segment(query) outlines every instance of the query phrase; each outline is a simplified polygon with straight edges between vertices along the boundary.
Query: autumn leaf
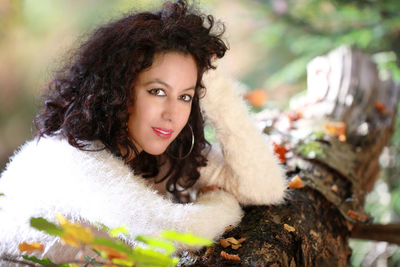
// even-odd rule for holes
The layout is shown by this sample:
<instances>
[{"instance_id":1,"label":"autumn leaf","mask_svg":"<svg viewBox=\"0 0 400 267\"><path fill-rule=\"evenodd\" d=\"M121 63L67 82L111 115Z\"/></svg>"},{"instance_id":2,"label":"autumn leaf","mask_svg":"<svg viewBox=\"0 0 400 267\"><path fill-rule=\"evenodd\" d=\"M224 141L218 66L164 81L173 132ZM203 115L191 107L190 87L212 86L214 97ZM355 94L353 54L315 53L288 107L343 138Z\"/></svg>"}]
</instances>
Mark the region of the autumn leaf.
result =
<instances>
[{"instance_id":1,"label":"autumn leaf","mask_svg":"<svg viewBox=\"0 0 400 267\"><path fill-rule=\"evenodd\" d=\"M274 149L275 154L279 157L278 158L282 164L284 164L286 160L286 156L287 150L284 146L276 144L277 143L273 143Z\"/></svg>"},{"instance_id":2,"label":"autumn leaf","mask_svg":"<svg viewBox=\"0 0 400 267\"><path fill-rule=\"evenodd\" d=\"M386 109L386 107L384 103L380 101L376 101L378 100L374 101L374 105L377 110L382 114L384 114Z\"/></svg>"},{"instance_id":3,"label":"autumn leaf","mask_svg":"<svg viewBox=\"0 0 400 267\"><path fill-rule=\"evenodd\" d=\"M239 239L238 242L241 243L242 243L246 240L248 239L243 237Z\"/></svg>"},{"instance_id":4,"label":"autumn leaf","mask_svg":"<svg viewBox=\"0 0 400 267\"><path fill-rule=\"evenodd\" d=\"M330 136L337 137L339 140L343 142L346 141L346 133L345 135L346 129L346 124L343 122L327 122L323 123L323 128L325 133Z\"/></svg>"},{"instance_id":5,"label":"autumn leaf","mask_svg":"<svg viewBox=\"0 0 400 267\"><path fill-rule=\"evenodd\" d=\"M230 237L226 239L229 243L237 245L238 244L240 244L240 242L236 239L234 237Z\"/></svg>"},{"instance_id":6,"label":"autumn leaf","mask_svg":"<svg viewBox=\"0 0 400 267\"><path fill-rule=\"evenodd\" d=\"M366 220L367 218L367 216L365 215L361 215L353 210L348 210L347 213L351 218L357 221L362 222Z\"/></svg>"},{"instance_id":7,"label":"autumn leaf","mask_svg":"<svg viewBox=\"0 0 400 267\"><path fill-rule=\"evenodd\" d=\"M234 226L232 225L228 225L225 229L224 233L227 233L233 230L234 228Z\"/></svg>"},{"instance_id":8,"label":"autumn leaf","mask_svg":"<svg viewBox=\"0 0 400 267\"><path fill-rule=\"evenodd\" d=\"M244 99L245 99L252 105L257 108L261 108L264 105L268 98L267 92L264 90L260 89L256 89L244 95Z\"/></svg>"},{"instance_id":9,"label":"autumn leaf","mask_svg":"<svg viewBox=\"0 0 400 267\"><path fill-rule=\"evenodd\" d=\"M240 248L242 245L240 244L233 244L231 245L232 249L236 250Z\"/></svg>"},{"instance_id":10,"label":"autumn leaf","mask_svg":"<svg viewBox=\"0 0 400 267\"><path fill-rule=\"evenodd\" d=\"M236 250L242 246L241 243L245 241L247 239L245 238L240 238L238 241L236 238L232 237L225 238L227 239L222 238L219 240L219 244L224 248L226 248L230 246L234 249Z\"/></svg>"},{"instance_id":11,"label":"autumn leaf","mask_svg":"<svg viewBox=\"0 0 400 267\"><path fill-rule=\"evenodd\" d=\"M229 247L231 244L225 239L221 239L220 238L219 243L223 248Z\"/></svg>"},{"instance_id":12,"label":"autumn leaf","mask_svg":"<svg viewBox=\"0 0 400 267\"><path fill-rule=\"evenodd\" d=\"M74 246L78 246L77 242L81 242L85 244L89 243L93 241L94 237L90 229L86 227L82 227L81 225L74 223L72 223L65 218L61 215L57 213L56 217L61 227L65 232L61 237L66 243Z\"/></svg>"},{"instance_id":13,"label":"autumn leaf","mask_svg":"<svg viewBox=\"0 0 400 267\"><path fill-rule=\"evenodd\" d=\"M42 252L44 248L44 246L42 244L34 242L35 243L28 243L24 242L18 246L18 248L20 252L24 252L31 253L35 251L39 251Z\"/></svg>"},{"instance_id":14,"label":"autumn leaf","mask_svg":"<svg viewBox=\"0 0 400 267\"><path fill-rule=\"evenodd\" d=\"M61 238L64 243L71 246L78 247L80 243L80 241L72 235L67 233L66 233L62 235Z\"/></svg>"},{"instance_id":15,"label":"autumn leaf","mask_svg":"<svg viewBox=\"0 0 400 267\"><path fill-rule=\"evenodd\" d=\"M97 244L93 244L89 247L100 252L102 252L106 254L101 256L103 256L109 260L118 259L128 259L128 255L125 253L109 247L104 245Z\"/></svg>"},{"instance_id":16,"label":"autumn leaf","mask_svg":"<svg viewBox=\"0 0 400 267\"><path fill-rule=\"evenodd\" d=\"M227 260L240 261L241 261L240 257L236 254L231 254L224 252L226 251L221 251L220 256L225 259Z\"/></svg>"},{"instance_id":17,"label":"autumn leaf","mask_svg":"<svg viewBox=\"0 0 400 267\"><path fill-rule=\"evenodd\" d=\"M293 177L289 183L289 188L293 189L297 189L304 188L305 186L300 176L299 175L295 175L297 176Z\"/></svg>"},{"instance_id":18,"label":"autumn leaf","mask_svg":"<svg viewBox=\"0 0 400 267\"><path fill-rule=\"evenodd\" d=\"M294 227L287 224L284 224L284 229L288 231L289 232L294 232L296 229Z\"/></svg>"}]
</instances>

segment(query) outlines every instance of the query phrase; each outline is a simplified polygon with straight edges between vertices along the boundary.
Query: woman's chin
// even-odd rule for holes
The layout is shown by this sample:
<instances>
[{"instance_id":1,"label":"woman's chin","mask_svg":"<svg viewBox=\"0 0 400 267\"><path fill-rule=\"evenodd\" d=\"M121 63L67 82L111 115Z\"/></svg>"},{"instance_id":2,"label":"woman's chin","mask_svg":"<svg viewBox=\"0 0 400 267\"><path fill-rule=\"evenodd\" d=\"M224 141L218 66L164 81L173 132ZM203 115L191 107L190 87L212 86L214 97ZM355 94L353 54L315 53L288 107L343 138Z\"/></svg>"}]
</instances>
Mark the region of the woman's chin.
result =
<instances>
[{"instance_id":1,"label":"woman's chin","mask_svg":"<svg viewBox=\"0 0 400 267\"><path fill-rule=\"evenodd\" d=\"M157 156L163 154L166 150L166 148L147 148L149 149L144 149L145 152L151 155Z\"/></svg>"}]
</instances>

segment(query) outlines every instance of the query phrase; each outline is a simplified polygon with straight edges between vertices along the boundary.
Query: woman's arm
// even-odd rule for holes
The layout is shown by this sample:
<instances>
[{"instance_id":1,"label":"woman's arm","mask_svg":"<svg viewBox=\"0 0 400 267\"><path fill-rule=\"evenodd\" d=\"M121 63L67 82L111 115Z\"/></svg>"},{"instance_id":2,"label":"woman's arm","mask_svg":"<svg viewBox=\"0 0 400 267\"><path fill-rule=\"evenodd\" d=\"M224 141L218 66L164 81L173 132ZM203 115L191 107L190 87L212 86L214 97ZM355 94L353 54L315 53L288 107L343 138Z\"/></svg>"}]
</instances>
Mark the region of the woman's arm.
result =
<instances>
[{"instance_id":1,"label":"woman's arm","mask_svg":"<svg viewBox=\"0 0 400 267\"><path fill-rule=\"evenodd\" d=\"M46 138L39 141L31 141L15 156L2 176L1 185L5 195L1 201L8 203L4 211L21 214L28 220L30 216L44 216L53 221L55 214L59 213L74 220L79 220L91 223L100 222L112 228L124 225L128 227L132 236L144 234L155 235L164 230L176 230L182 232L188 231L203 237L213 239L221 235L229 224L235 225L240 222L242 211L237 200L230 194L221 190L203 194L195 203L185 204L174 203L158 194L157 191L147 185L143 178L133 175L131 169L120 160L106 151L92 152L81 151L69 145L65 140L54 138Z\"/></svg>"},{"instance_id":2,"label":"woman's arm","mask_svg":"<svg viewBox=\"0 0 400 267\"><path fill-rule=\"evenodd\" d=\"M221 187L235 195L241 204L273 204L280 203L284 196L287 185L282 168L278 165L278 161L272 153L268 145L259 131L254 126L250 119L245 105L242 100L238 97L234 83L218 71L210 71L204 81L207 89L205 97L201 101L201 105L207 121L215 128L217 138L221 145L220 152L218 147L213 149L208 156L209 160L208 166L201 170L201 177L198 182L198 186L216 185Z\"/></svg>"}]
</instances>

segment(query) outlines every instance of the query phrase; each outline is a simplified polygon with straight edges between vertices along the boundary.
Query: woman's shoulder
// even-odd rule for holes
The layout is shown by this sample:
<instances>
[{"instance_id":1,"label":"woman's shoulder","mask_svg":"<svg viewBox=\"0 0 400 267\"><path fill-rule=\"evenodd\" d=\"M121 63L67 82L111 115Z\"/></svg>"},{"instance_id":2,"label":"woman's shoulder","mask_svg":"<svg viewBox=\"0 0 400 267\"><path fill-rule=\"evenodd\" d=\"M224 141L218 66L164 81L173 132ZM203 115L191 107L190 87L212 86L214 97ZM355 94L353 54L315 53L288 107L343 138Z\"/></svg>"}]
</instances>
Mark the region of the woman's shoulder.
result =
<instances>
[{"instance_id":1,"label":"woman's shoulder","mask_svg":"<svg viewBox=\"0 0 400 267\"><path fill-rule=\"evenodd\" d=\"M78 149L70 145L66 139L60 136L52 136L50 137L35 138L26 142L17 149L11 157L6 167L6 170L15 165L23 164L19 167L26 166L31 166L34 164L39 166L43 164L48 166L51 161L53 163L59 160L65 164L67 159L72 155L76 156L81 154Z\"/></svg>"},{"instance_id":2,"label":"woman's shoulder","mask_svg":"<svg viewBox=\"0 0 400 267\"><path fill-rule=\"evenodd\" d=\"M52 180L63 180L64 178L70 180L89 178L91 174L100 174L102 170L113 168L119 169L123 169L127 168L121 159L117 158L105 149L101 150L102 146L99 142L88 142L85 150L81 150L69 144L67 140L60 136L36 138L25 143L14 153L1 176L0 181L10 179L17 180L21 182L27 180L33 180L37 182L44 182Z\"/></svg>"}]
</instances>

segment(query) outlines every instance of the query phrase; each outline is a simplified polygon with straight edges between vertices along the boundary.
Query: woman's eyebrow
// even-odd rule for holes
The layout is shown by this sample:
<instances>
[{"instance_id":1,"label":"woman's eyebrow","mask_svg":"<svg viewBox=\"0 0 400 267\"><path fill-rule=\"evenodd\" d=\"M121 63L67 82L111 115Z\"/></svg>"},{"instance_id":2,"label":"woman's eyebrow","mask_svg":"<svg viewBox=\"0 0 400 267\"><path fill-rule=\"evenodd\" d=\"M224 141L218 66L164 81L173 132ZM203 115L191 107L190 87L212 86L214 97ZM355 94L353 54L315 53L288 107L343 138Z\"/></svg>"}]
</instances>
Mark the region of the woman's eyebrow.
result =
<instances>
[{"instance_id":1,"label":"woman's eyebrow","mask_svg":"<svg viewBox=\"0 0 400 267\"><path fill-rule=\"evenodd\" d=\"M163 85L168 89L170 90L173 88L170 85L163 81L157 78L155 78L155 79L145 83L144 86L146 86L150 84L157 83ZM195 90L195 86L193 86L188 88L187 88L181 91L184 91Z\"/></svg>"}]
</instances>

